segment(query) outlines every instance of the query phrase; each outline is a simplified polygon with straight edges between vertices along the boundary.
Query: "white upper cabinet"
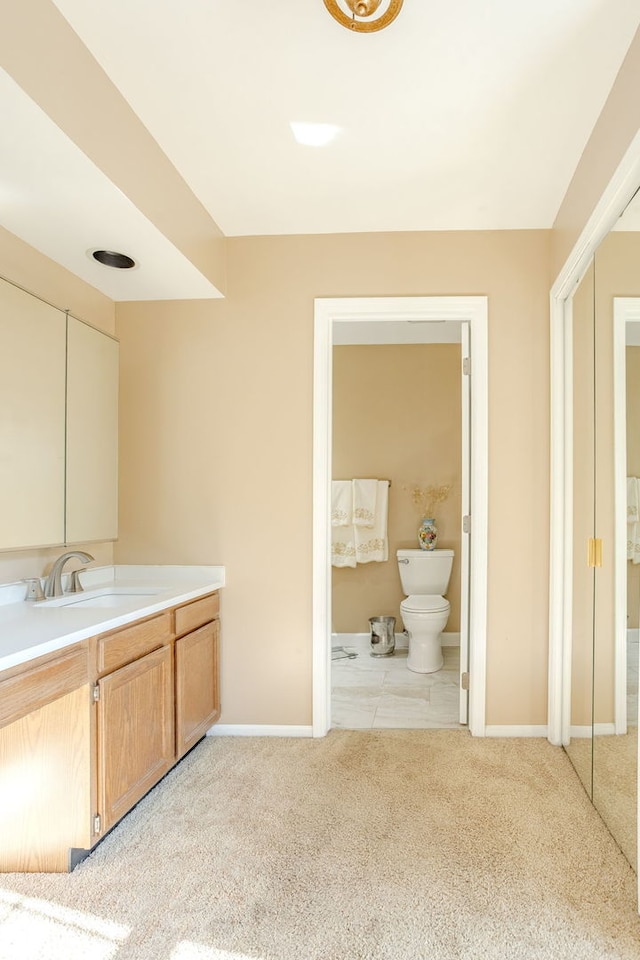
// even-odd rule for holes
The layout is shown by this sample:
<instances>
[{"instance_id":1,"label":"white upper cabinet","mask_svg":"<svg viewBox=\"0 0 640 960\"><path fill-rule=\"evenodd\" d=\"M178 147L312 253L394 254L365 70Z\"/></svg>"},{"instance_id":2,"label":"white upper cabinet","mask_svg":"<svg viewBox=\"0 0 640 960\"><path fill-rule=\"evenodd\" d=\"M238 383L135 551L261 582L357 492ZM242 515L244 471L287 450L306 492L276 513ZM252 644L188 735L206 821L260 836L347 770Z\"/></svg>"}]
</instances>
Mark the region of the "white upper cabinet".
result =
<instances>
[{"instance_id":1,"label":"white upper cabinet","mask_svg":"<svg viewBox=\"0 0 640 960\"><path fill-rule=\"evenodd\" d=\"M0 279L0 550L24 549L94 541L105 541L117 539L118 341L4 280Z\"/></svg>"},{"instance_id":2,"label":"white upper cabinet","mask_svg":"<svg viewBox=\"0 0 640 960\"><path fill-rule=\"evenodd\" d=\"M6 281L0 279L0 549L14 549L61 544L64 540L65 448L65 314Z\"/></svg>"},{"instance_id":3,"label":"white upper cabinet","mask_svg":"<svg viewBox=\"0 0 640 960\"><path fill-rule=\"evenodd\" d=\"M66 494L66 543L113 540L117 538L118 424L118 380L119 346L117 340L69 316L67 343L67 471Z\"/></svg>"}]
</instances>

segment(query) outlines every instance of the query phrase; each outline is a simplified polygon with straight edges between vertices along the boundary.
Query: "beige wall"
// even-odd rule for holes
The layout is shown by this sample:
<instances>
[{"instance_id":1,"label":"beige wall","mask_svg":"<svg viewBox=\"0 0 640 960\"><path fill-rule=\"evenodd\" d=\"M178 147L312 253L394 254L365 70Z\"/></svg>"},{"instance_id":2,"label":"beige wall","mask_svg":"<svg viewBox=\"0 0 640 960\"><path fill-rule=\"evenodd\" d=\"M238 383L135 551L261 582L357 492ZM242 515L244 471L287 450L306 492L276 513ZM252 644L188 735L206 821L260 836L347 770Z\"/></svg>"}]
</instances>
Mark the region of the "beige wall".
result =
<instances>
[{"instance_id":1,"label":"beige wall","mask_svg":"<svg viewBox=\"0 0 640 960\"><path fill-rule=\"evenodd\" d=\"M312 393L314 297L468 294L489 296L489 581L487 719L492 724L542 724L546 722L548 589L549 351L548 332L549 232L497 232L249 238L228 239L229 283L226 301L117 305L117 329L122 355L121 536L115 552L119 561L217 562L226 564L228 580L223 599L223 721L229 723L309 724L311 720Z\"/></svg>"},{"instance_id":2,"label":"beige wall","mask_svg":"<svg viewBox=\"0 0 640 960\"><path fill-rule=\"evenodd\" d=\"M32 293L63 309L69 308L74 315L109 333L115 333L115 306L113 302L93 288L4 229L0 228L0 276L12 281ZM61 553L59 548L22 551L0 551L0 583L41 575L48 570L53 559ZM99 563L109 564L113 562L113 544L89 544L87 548Z\"/></svg>"},{"instance_id":3,"label":"beige wall","mask_svg":"<svg viewBox=\"0 0 640 960\"><path fill-rule=\"evenodd\" d=\"M446 631L459 631L460 621L461 383L461 348L459 344L336 346L333 352L333 476L337 478L372 477L390 479L388 528L389 556L388 562L360 564L355 568L332 568L332 628L337 632L369 632L368 617L380 615L397 617L396 630L402 629L399 607L403 597L395 554L398 547L418 547L416 532L421 514L412 501L409 489L416 484L422 487L452 483L451 495L433 510L438 525L438 547L455 549L454 567L447 596L452 606Z\"/></svg>"}]
</instances>

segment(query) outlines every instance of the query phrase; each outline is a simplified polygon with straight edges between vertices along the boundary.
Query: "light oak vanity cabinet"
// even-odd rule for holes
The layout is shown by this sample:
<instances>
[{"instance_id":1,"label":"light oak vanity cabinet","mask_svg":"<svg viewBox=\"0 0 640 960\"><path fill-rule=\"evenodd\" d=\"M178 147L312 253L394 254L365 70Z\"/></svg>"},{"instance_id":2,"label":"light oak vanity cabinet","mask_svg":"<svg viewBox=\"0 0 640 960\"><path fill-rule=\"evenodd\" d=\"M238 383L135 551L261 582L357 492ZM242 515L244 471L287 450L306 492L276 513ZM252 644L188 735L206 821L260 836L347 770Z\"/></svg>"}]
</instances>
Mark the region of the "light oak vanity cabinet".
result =
<instances>
[{"instance_id":1,"label":"light oak vanity cabinet","mask_svg":"<svg viewBox=\"0 0 640 960\"><path fill-rule=\"evenodd\" d=\"M176 759L174 729L174 685L172 663L172 614L168 612L97 638L97 669L99 677L94 694L98 714L97 721L98 830L103 833L112 827L173 765Z\"/></svg>"},{"instance_id":2,"label":"light oak vanity cabinet","mask_svg":"<svg viewBox=\"0 0 640 960\"><path fill-rule=\"evenodd\" d=\"M90 702L90 642L86 641L3 673L0 677L0 867L1 871L60 872L69 869L70 849L91 847L94 841L92 831L92 779L93 729Z\"/></svg>"},{"instance_id":3,"label":"light oak vanity cabinet","mask_svg":"<svg viewBox=\"0 0 640 960\"><path fill-rule=\"evenodd\" d=\"M177 609L175 613L175 629L177 638L175 644L176 714L176 747L178 759L184 755L206 732L220 716L219 677L219 594L214 594Z\"/></svg>"},{"instance_id":4,"label":"light oak vanity cabinet","mask_svg":"<svg viewBox=\"0 0 640 960\"><path fill-rule=\"evenodd\" d=\"M93 638L0 674L0 871L63 872L72 869L119 820L201 739L220 714L219 689L219 597L217 592Z\"/></svg>"}]
</instances>

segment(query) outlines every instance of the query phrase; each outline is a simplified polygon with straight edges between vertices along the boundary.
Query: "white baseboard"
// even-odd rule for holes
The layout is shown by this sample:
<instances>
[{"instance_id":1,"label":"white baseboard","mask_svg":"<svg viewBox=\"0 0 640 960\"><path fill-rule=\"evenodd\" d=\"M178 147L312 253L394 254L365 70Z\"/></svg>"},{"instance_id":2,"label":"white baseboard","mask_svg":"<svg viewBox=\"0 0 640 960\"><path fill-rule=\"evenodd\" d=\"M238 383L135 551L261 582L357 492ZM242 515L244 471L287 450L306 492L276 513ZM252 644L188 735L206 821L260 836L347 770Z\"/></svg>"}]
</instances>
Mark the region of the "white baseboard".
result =
<instances>
[{"instance_id":1,"label":"white baseboard","mask_svg":"<svg viewBox=\"0 0 640 960\"><path fill-rule=\"evenodd\" d=\"M548 729L547 725L487 725L485 728L485 737L511 737L515 738L522 737L538 737L547 738L548 734Z\"/></svg>"},{"instance_id":2,"label":"white baseboard","mask_svg":"<svg viewBox=\"0 0 640 960\"><path fill-rule=\"evenodd\" d=\"M207 736L233 736L288 737L303 738L312 737L312 726L300 725L235 724L216 724L207 732ZM514 738L533 737L547 738L547 725L488 725L485 729L485 737L510 737ZM599 732L614 733L613 724L597 726L611 728ZM573 729L586 730L591 728L572 728L571 736L586 736L586 733L573 734Z\"/></svg>"},{"instance_id":3,"label":"white baseboard","mask_svg":"<svg viewBox=\"0 0 640 960\"><path fill-rule=\"evenodd\" d=\"M442 634L441 645L444 647L460 647L460 632L443 632Z\"/></svg>"},{"instance_id":4,"label":"white baseboard","mask_svg":"<svg viewBox=\"0 0 640 960\"><path fill-rule=\"evenodd\" d=\"M312 737L312 725L278 725L256 724L216 724L207 731L207 736L233 736L288 737Z\"/></svg>"},{"instance_id":5,"label":"white baseboard","mask_svg":"<svg viewBox=\"0 0 640 960\"><path fill-rule=\"evenodd\" d=\"M636 628L628 628L627 631L627 643L638 643L640 638L640 629Z\"/></svg>"},{"instance_id":6,"label":"white baseboard","mask_svg":"<svg viewBox=\"0 0 640 960\"><path fill-rule=\"evenodd\" d=\"M332 645L345 646L354 646L364 648L368 648L370 641L370 633L333 633L331 637ZM441 642L443 647L460 647L460 636L459 632L443 632ZM408 638L403 632L395 634L395 647L398 649L406 649L408 646Z\"/></svg>"},{"instance_id":7,"label":"white baseboard","mask_svg":"<svg viewBox=\"0 0 640 960\"><path fill-rule=\"evenodd\" d=\"M577 725L571 725L570 730L570 737L578 739L583 738L591 738L592 735L599 736L605 736L616 735L615 723L599 723L592 726L591 724Z\"/></svg>"}]
</instances>

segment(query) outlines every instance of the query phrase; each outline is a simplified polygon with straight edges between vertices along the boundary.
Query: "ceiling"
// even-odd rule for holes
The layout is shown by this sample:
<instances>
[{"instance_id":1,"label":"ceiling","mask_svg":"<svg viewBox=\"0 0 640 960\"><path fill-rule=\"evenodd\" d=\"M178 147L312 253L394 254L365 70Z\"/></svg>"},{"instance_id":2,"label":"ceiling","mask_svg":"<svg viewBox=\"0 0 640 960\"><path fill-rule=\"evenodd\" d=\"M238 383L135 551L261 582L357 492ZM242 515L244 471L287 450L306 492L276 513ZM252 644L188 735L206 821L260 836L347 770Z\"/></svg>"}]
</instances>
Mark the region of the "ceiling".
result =
<instances>
[{"instance_id":1,"label":"ceiling","mask_svg":"<svg viewBox=\"0 0 640 960\"><path fill-rule=\"evenodd\" d=\"M101 68L174 169L174 173L224 236L393 231L549 228L640 20L638 0L540 0L534 5L507 0L452 0L447 5L430 0L406 0L396 21L379 33L355 34L335 23L320 0L190 1L187 6L155 0L22 0L21 10L33 6L34 31L47 13L47 30L67 30L91 57L76 52L75 77ZM110 112L84 105L86 137L40 95L20 57L19 40L12 37L0 51L0 224L116 300L218 296L216 285L168 230L128 186L129 178L113 176L113 157L103 160L91 127L114 120ZM327 122L341 128L334 141L323 147L302 146L293 139L290 122ZM93 262L87 252L98 247L121 249L138 260L140 267L125 276ZM4 32L16 5L4 0ZM144 170L151 191L155 170L150 163ZM76 82L71 99L80 111Z\"/></svg>"}]
</instances>

